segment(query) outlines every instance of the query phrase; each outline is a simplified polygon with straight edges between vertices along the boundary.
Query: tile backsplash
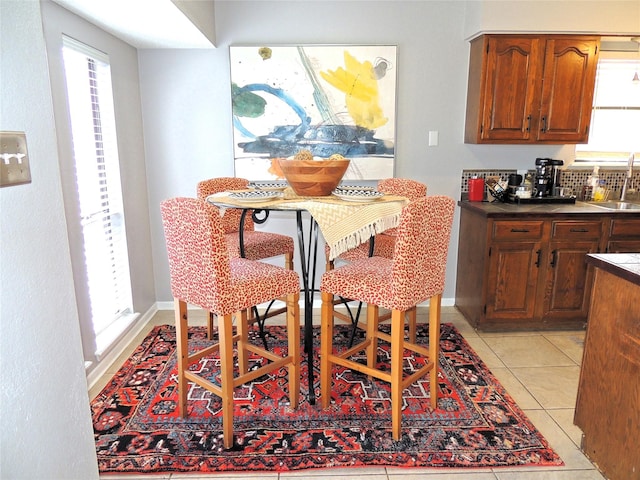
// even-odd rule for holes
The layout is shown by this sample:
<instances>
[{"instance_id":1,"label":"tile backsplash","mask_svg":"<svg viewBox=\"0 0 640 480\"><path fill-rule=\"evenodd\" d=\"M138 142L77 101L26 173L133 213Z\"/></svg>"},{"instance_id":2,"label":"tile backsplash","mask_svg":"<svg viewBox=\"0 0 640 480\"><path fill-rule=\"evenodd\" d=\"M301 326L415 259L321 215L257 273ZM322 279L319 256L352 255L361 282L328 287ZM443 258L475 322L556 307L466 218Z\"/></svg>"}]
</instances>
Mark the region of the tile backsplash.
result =
<instances>
[{"instance_id":1,"label":"tile backsplash","mask_svg":"<svg viewBox=\"0 0 640 480\"><path fill-rule=\"evenodd\" d=\"M475 177L485 179L492 176L500 176L501 180L507 181L509 175L517 173L517 170L513 169L507 170L485 169L479 170L462 170L461 187L461 192L468 193L468 180Z\"/></svg>"},{"instance_id":2,"label":"tile backsplash","mask_svg":"<svg viewBox=\"0 0 640 480\"><path fill-rule=\"evenodd\" d=\"M599 179L605 181L605 187L611 190L611 195L610 199L614 200L619 199L627 172L626 170L609 170L601 168L599 172ZM577 192L586 184L592 172L591 170L577 170L569 169L561 171L561 182L562 186L572 187ZM627 187L637 189L640 187L640 171L634 171L630 181Z\"/></svg>"},{"instance_id":3,"label":"tile backsplash","mask_svg":"<svg viewBox=\"0 0 640 480\"><path fill-rule=\"evenodd\" d=\"M499 176L502 180L507 181L509 174L518 173L516 169L477 169L475 170L463 170L461 178L461 198L466 200L468 193L468 180L474 177L483 178L485 179L490 176ZM619 199L627 172L626 170L601 168L599 172L599 179L605 181L605 186L612 191L610 198L612 200ZM587 182L593 170L588 169L566 169L561 171L560 178L560 182L562 186L572 188L574 192L580 192L582 188ZM640 191L640 168L638 171L634 171L633 175L629 183L628 188L633 188ZM535 169L526 171L535 176Z\"/></svg>"}]
</instances>

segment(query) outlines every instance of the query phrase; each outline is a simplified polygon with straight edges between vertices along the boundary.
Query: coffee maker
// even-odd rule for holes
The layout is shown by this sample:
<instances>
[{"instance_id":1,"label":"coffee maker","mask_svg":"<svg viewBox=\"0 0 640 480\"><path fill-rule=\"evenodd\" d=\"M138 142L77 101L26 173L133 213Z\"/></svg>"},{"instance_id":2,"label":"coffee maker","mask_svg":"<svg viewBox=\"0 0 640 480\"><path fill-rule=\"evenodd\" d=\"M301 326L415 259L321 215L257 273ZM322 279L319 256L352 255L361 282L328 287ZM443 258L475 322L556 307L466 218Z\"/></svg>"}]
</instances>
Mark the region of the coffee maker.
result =
<instances>
[{"instance_id":1,"label":"coffee maker","mask_svg":"<svg viewBox=\"0 0 640 480\"><path fill-rule=\"evenodd\" d=\"M563 160L558 160L547 158L536 158L535 164L536 166L536 170L533 188L534 190L534 197L540 198L553 196L554 192L554 187L559 187L560 185L559 179L560 171L558 167L562 166L564 164Z\"/></svg>"}]
</instances>

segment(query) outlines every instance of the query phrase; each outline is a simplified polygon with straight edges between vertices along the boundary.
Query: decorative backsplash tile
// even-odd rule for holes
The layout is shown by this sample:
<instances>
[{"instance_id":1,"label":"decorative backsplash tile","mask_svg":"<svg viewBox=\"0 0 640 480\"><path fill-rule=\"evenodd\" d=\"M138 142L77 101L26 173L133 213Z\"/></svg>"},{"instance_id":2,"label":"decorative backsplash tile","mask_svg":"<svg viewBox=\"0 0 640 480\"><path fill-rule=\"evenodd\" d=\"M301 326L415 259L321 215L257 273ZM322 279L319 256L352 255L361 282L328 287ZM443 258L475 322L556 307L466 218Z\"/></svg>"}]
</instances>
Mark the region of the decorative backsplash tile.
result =
<instances>
[{"instance_id":1,"label":"decorative backsplash tile","mask_svg":"<svg viewBox=\"0 0 640 480\"><path fill-rule=\"evenodd\" d=\"M612 170L600 169L599 174L599 179L605 181L605 188L612 190L611 199L619 199L627 172L622 170ZM562 186L571 187L575 191L579 191L587 182L592 172L591 170L563 170L561 174L561 182ZM638 189L640 186L640 171L634 171L627 188L633 188Z\"/></svg>"},{"instance_id":2,"label":"decorative backsplash tile","mask_svg":"<svg viewBox=\"0 0 640 480\"><path fill-rule=\"evenodd\" d=\"M502 180L507 181L509 174L518 173L515 169L504 170L496 169L478 169L476 170L463 170L461 178L461 197L466 200L468 192L468 180L476 176L479 178L486 178L490 176L499 176ZM587 182L592 173L592 169L568 169L561 170L560 179L561 186L572 188L574 192L580 192L582 188ZM619 199L626 175L628 171L619 169L611 170L601 168L599 172L599 179L604 180L606 188L612 190L610 199ZM633 188L640 191L640 169L634 172L627 188ZM535 169L531 169L526 172L535 176Z\"/></svg>"},{"instance_id":3,"label":"decorative backsplash tile","mask_svg":"<svg viewBox=\"0 0 640 480\"><path fill-rule=\"evenodd\" d=\"M496 176L500 176L501 180L507 181L509 175L517 173L517 170L513 169L508 170L486 169L480 169L478 170L463 170L461 180L461 192L468 193L468 180L474 177L486 179L487 177Z\"/></svg>"}]
</instances>

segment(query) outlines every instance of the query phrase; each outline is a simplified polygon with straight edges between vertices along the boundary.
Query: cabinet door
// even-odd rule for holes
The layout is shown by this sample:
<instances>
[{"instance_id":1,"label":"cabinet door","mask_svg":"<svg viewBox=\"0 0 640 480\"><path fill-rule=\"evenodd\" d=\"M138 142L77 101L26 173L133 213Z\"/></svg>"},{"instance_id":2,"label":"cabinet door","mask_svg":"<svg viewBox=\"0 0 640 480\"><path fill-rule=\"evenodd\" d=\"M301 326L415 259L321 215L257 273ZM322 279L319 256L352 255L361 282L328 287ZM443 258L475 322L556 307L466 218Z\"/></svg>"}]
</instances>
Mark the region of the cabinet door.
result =
<instances>
[{"instance_id":1,"label":"cabinet door","mask_svg":"<svg viewBox=\"0 0 640 480\"><path fill-rule=\"evenodd\" d=\"M551 222L551 239L549 245L548 255L543 266L546 270L542 317L544 323L550 323L557 327L562 326L563 320L576 326L576 322L586 322L588 313L593 273L586 263L586 254L598 252L603 232L603 224L601 219L596 220L560 220Z\"/></svg>"},{"instance_id":2,"label":"cabinet door","mask_svg":"<svg viewBox=\"0 0 640 480\"><path fill-rule=\"evenodd\" d=\"M531 137L532 122L536 116L534 108L538 101L539 82L542 72L542 61L543 55L540 39L533 37L493 36L488 39L486 63L486 79L482 103L481 140L509 140L528 141Z\"/></svg>"},{"instance_id":3,"label":"cabinet door","mask_svg":"<svg viewBox=\"0 0 640 480\"><path fill-rule=\"evenodd\" d=\"M542 141L573 143L587 143L591 117L597 64L599 41L598 37L573 37L571 38L550 38L546 41L541 103L540 108L540 119L537 128L537 140Z\"/></svg>"},{"instance_id":4,"label":"cabinet door","mask_svg":"<svg viewBox=\"0 0 640 480\"><path fill-rule=\"evenodd\" d=\"M492 320L502 319L509 320L532 320L534 316L536 291L541 250L541 242L496 242L491 245L489 264L489 272L487 280L486 320Z\"/></svg>"},{"instance_id":5,"label":"cabinet door","mask_svg":"<svg viewBox=\"0 0 640 480\"><path fill-rule=\"evenodd\" d=\"M562 320L573 321L586 321L589 309L589 305L593 276L593 272L585 262L587 254L599 252L599 240L589 241L551 241L548 259L544 304L543 321L558 325Z\"/></svg>"}]
</instances>

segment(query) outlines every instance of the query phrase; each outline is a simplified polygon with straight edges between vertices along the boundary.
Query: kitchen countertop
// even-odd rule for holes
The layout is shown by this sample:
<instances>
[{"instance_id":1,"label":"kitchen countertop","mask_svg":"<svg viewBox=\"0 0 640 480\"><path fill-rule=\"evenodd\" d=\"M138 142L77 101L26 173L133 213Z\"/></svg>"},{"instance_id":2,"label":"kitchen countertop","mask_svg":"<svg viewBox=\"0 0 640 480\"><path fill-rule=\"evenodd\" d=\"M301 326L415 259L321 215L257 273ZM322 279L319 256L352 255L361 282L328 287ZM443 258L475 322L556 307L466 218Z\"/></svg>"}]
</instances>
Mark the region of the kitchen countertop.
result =
<instances>
[{"instance_id":1,"label":"kitchen countertop","mask_svg":"<svg viewBox=\"0 0 640 480\"><path fill-rule=\"evenodd\" d=\"M587 263L640 286L640 253L603 254L587 254Z\"/></svg>"},{"instance_id":2,"label":"kitchen countertop","mask_svg":"<svg viewBox=\"0 0 640 480\"><path fill-rule=\"evenodd\" d=\"M509 203L505 203L497 201L491 202L486 201L480 202L471 202L467 200L460 200L457 205L461 207L488 217L507 217L516 216L519 218L530 216L563 215L623 215L627 216L640 217L640 209L636 210L620 210L606 209L591 203L577 201L575 204L557 203L523 204Z\"/></svg>"}]
</instances>

